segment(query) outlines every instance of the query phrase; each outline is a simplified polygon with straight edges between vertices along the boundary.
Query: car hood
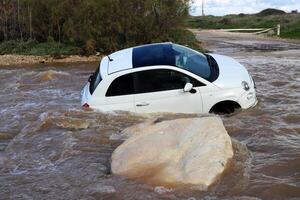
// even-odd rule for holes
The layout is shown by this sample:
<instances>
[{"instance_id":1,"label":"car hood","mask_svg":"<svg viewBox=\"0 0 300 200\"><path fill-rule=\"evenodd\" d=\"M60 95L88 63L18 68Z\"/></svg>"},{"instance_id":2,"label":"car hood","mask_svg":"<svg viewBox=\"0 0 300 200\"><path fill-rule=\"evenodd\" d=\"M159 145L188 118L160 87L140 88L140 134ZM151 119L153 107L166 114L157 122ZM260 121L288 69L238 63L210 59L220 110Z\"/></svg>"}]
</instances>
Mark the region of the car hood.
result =
<instances>
[{"instance_id":1,"label":"car hood","mask_svg":"<svg viewBox=\"0 0 300 200\"><path fill-rule=\"evenodd\" d=\"M215 59L218 64L219 68L219 76L213 83L219 87L224 88L232 88L241 87L241 83L244 81L248 82L250 85L251 81L250 76L246 68L234 59L227 56L220 55L216 54L208 54L210 55Z\"/></svg>"}]
</instances>

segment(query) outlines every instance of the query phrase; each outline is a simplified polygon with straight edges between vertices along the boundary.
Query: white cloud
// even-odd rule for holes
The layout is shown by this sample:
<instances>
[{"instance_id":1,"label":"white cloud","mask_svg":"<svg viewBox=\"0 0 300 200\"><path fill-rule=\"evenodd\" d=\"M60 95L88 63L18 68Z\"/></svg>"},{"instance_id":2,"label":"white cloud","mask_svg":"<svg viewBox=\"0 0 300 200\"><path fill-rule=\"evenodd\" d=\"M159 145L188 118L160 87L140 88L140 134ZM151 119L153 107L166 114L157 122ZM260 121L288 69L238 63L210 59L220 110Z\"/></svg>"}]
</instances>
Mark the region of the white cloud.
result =
<instances>
[{"instance_id":1,"label":"white cloud","mask_svg":"<svg viewBox=\"0 0 300 200\"><path fill-rule=\"evenodd\" d=\"M274 8L283 10L287 12L289 12L292 10L298 9L299 12L300 10L300 0L241 0L204 0L204 6L205 14L208 15L217 15L217 16L229 14L234 14L245 13L249 14L252 13L256 13L264 9L269 8ZM194 15L201 15L202 11L202 0L194 0L194 2L191 7L192 7L191 14Z\"/></svg>"}]
</instances>

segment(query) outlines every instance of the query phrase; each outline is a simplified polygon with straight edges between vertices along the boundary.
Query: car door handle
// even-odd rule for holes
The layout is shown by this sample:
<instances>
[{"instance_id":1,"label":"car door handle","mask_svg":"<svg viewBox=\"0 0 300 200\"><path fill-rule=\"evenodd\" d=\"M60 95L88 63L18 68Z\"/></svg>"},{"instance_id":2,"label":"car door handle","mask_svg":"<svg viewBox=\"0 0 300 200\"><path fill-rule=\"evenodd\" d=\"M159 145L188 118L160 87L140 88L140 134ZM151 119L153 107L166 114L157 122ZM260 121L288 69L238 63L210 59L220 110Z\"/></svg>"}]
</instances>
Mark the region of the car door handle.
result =
<instances>
[{"instance_id":1,"label":"car door handle","mask_svg":"<svg viewBox=\"0 0 300 200\"><path fill-rule=\"evenodd\" d=\"M135 105L138 107L149 106L151 104L144 102L143 103L139 103Z\"/></svg>"}]
</instances>

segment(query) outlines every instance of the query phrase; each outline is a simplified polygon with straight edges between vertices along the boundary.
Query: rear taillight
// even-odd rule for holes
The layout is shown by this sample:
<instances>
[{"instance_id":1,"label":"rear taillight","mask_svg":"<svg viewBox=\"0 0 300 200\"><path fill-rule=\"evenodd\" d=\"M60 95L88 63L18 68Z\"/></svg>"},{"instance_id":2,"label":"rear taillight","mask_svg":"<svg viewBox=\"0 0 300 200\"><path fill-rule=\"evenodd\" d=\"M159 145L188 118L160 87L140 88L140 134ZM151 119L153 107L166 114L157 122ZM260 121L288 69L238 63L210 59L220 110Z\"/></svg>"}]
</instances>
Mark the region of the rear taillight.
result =
<instances>
[{"instance_id":1,"label":"rear taillight","mask_svg":"<svg viewBox=\"0 0 300 200\"><path fill-rule=\"evenodd\" d=\"M89 108L90 107L89 104L85 103L83 106L83 108Z\"/></svg>"}]
</instances>

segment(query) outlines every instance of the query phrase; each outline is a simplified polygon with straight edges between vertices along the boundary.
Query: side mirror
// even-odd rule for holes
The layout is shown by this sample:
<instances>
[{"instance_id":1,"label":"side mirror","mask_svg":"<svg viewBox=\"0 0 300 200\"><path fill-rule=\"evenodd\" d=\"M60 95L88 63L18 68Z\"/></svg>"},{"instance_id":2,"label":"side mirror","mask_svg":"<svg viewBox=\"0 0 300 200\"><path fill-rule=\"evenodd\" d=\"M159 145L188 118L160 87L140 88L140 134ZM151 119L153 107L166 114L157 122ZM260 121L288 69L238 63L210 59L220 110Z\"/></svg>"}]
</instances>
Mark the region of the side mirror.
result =
<instances>
[{"instance_id":1,"label":"side mirror","mask_svg":"<svg viewBox=\"0 0 300 200\"><path fill-rule=\"evenodd\" d=\"M184 89L183 88L184 92L190 92L193 88L193 84L190 83L186 83Z\"/></svg>"}]
</instances>

